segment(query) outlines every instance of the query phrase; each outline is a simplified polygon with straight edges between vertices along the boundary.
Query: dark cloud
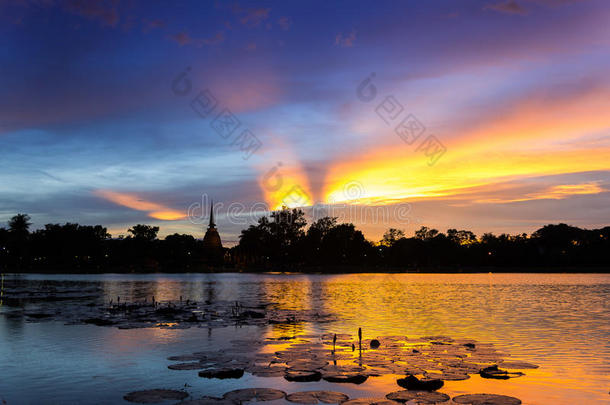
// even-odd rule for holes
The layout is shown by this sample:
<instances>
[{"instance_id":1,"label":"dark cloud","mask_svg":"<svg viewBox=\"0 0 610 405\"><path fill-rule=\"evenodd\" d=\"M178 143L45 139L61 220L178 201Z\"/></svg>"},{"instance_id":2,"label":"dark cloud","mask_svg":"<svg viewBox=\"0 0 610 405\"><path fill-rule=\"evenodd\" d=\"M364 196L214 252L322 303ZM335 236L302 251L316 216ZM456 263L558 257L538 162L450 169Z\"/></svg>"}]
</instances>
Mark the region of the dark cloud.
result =
<instances>
[{"instance_id":1,"label":"dark cloud","mask_svg":"<svg viewBox=\"0 0 610 405\"><path fill-rule=\"evenodd\" d=\"M571 4L581 2L586 0L526 0L530 2L541 4L546 6L550 6L554 7L555 6L559 6L567 4Z\"/></svg>"},{"instance_id":2,"label":"dark cloud","mask_svg":"<svg viewBox=\"0 0 610 405\"><path fill-rule=\"evenodd\" d=\"M263 22L269 18L270 8L243 8L238 5L233 8L234 12L240 16L239 19L240 23L246 26L253 27L258 27Z\"/></svg>"},{"instance_id":3,"label":"dark cloud","mask_svg":"<svg viewBox=\"0 0 610 405\"><path fill-rule=\"evenodd\" d=\"M504 13L510 14L527 15L529 12L514 0L508 0L508 1L492 4L487 4L483 9L489 9Z\"/></svg>"},{"instance_id":4,"label":"dark cloud","mask_svg":"<svg viewBox=\"0 0 610 405\"><path fill-rule=\"evenodd\" d=\"M348 35L343 36L343 33L340 33L335 36L335 44L336 46L345 47L352 47L354 44L355 39L356 41L356 33L357 32L353 31Z\"/></svg>"},{"instance_id":5,"label":"dark cloud","mask_svg":"<svg viewBox=\"0 0 610 405\"><path fill-rule=\"evenodd\" d=\"M181 46L192 44L196 46L209 45L214 45L222 43L225 39L224 32L220 31L213 36L208 38L195 38L186 32L182 32L169 36L172 40L176 42Z\"/></svg>"},{"instance_id":6,"label":"dark cloud","mask_svg":"<svg viewBox=\"0 0 610 405\"><path fill-rule=\"evenodd\" d=\"M165 28L167 24L165 20L161 19L146 20L146 18L143 22L143 31L146 32L157 29L161 29Z\"/></svg>"},{"instance_id":7,"label":"dark cloud","mask_svg":"<svg viewBox=\"0 0 610 405\"><path fill-rule=\"evenodd\" d=\"M117 10L118 0L65 0L61 2L62 6L68 11L90 19L99 21L104 25L115 27L119 20L119 14Z\"/></svg>"},{"instance_id":8,"label":"dark cloud","mask_svg":"<svg viewBox=\"0 0 610 405\"><path fill-rule=\"evenodd\" d=\"M221 43L225 40L224 32L220 31L213 36L209 38L205 38L201 39L201 43L208 45L213 45Z\"/></svg>"},{"instance_id":9,"label":"dark cloud","mask_svg":"<svg viewBox=\"0 0 610 405\"><path fill-rule=\"evenodd\" d=\"M116 27L120 19L120 14L118 10L120 0L19 0L17 1L0 1L0 7L10 7L29 8L35 10L46 9L50 9L57 6L66 12L80 16L98 22L103 26ZM21 24L23 17L19 17L14 23Z\"/></svg>"},{"instance_id":10,"label":"dark cloud","mask_svg":"<svg viewBox=\"0 0 610 405\"><path fill-rule=\"evenodd\" d=\"M288 30L290 29L292 25L292 20L288 17L284 16L278 19L278 24L282 29L287 31Z\"/></svg>"},{"instance_id":11,"label":"dark cloud","mask_svg":"<svg viewBox=\"0 0 610 405\"><path fill-rule=\"evenodd\" d=\"M185 32L181 32L176 34L170 35L170 38L176 42L181 46L191 43L193 40L189 34Z\"/></svg>"}]
</instances>

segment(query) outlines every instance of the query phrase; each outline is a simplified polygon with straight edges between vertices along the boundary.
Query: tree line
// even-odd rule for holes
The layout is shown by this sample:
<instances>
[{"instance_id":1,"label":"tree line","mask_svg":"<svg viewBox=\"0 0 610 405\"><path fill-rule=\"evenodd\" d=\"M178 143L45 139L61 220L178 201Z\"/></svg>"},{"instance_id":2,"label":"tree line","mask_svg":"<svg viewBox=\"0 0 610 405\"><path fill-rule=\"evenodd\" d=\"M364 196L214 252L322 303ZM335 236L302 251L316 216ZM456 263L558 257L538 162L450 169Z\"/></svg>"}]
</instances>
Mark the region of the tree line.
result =
<instances>
[{"instance_id":1,"label":"tree line","mask_svg":"<svg viewBox=\"0 0 610 405\"><path fill-rule=\"evenodd\" d=\"M370 241L351 223L338 223L337 218L326 217L315 220L308 226L303 210L285 208L260 218L257 223L241 231L238 244L230 249L223 249L222 253L206 251L202 241L186 234L172 234L161 240L157 238L159 227L139 224L129 229L127 237L112 238L105 227L74 224L49 224L30 233L30 216L20 213L8 221L8 228L0 228L0 268L5 271L152 271L261 270L347 271L364 269L374 271L392 270L463 271L492 268L496 271L532 268L536 271L564 269L603 271L610 267L610 226L599 229L584 229L564 224L549 224L530 234L513 235L485 233L479 237L469 230L448 229L445 233L423 226L408 238L402 230L389 228L380 241Z\"/></svg>"},{"instance_id":2,"label":"tree line","mask_svg":"<svg viewBox=\"0 0 610 405\"><path fill-rule=\"evenodd\" d=\"M601 269L610 268L610 227L589 230L563 224L548 224L530 235L524 234L515 235L486 233L479 237L469 230L448 229L445 233L423 226L411 237L406 237L404 231L390 228L379 242L369 241L352 223L337 223L337 218L325 217L314 221L308 228L303 211L296 209L285 209L259 219L258 223L242 231L239 243L233 250L232 256L235 260L270 268L286 265L292 266L317 267L323 271L327 265L332 269L338 266L389 269L410 269L457 271L461 269L492 268L502 269L533 268L545 269L586 267Z\"/></svg>"},{"instance_id":3,"label":"tree line","mask_svg":"<svg viewBox=\"0 0 610 405\"><path fill-rule=\"evenodd\" d=\"M17 214L8 223L8 229L0 228L0 268L13 271L99 271L110 270L119 272L136 271L160 271L164 269L187 269L198 263L205 263L205 253L202 241L195 239L192 235L180 234L168 235L163 241L157 238L159 227L139 224L129 228L127 237L112 238L105 227L99 225L91 226L72 223L61 224L47 224L41 229L30 232L30 217L26 214Z\"/></svg>"}]
</instances>

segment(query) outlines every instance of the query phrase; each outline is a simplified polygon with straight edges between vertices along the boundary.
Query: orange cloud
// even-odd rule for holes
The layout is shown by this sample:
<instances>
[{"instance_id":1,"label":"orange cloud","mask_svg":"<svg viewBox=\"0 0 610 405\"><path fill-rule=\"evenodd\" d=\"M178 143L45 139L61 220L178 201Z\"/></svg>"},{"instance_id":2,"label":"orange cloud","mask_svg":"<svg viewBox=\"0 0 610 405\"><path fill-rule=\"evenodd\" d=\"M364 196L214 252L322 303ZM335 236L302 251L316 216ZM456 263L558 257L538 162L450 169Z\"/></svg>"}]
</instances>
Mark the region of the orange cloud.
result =
<instances>
[{"instance_id":1,"label":"orange cloud","mask_svg":"<svg viewBox=\"0 0 610 405\"><path fill-rule=\"evenodd\" d=\"M108 190L94 190L94 195L103 198L116 204L130 208L139 211L146 211L151 218L162 220L178 220L186 218L186 214L183 212L174 210L163 205L153 202L144 200L133 194L116 192Z\"/></svg>"},{"instance_id":2,"label":"orange cloud","mask_svg":"<svg viewBox=\"0 0 610 405\"><path fill-rule=\"evenodd\" d=\"M463 197L477 203L477 196L471 193L483 189L490 190L499 184L537 177L593 171L610 171L610 143L606 138L588 139L584 135L600 133L610 128L608 86L589 83L586 87L566 92L562 96L545 94L530 95L502 114L495 114L475 127L463 130L459 137L449 138L437 133L437 137L445 144L447 151L433 167L428 166L426 157L416 149L421 139L411 146L401 143L395 133L389 140L395 139L391 145L381 145L355 159L334 163L327 173L324 190L325 202L348 202L362 204L389 204L407 200L412 201L421 199ZM595 184L581 185L569 184L546 189L538 194L518 194L519 190L507 198L499 198L497 202L550 198L556 199L578 194L592 194L605 191ZM355 182L360 185L362 192L351 195L345 192L346 185Z\"/></svg>"},{"instance_id":3,"label":"orange cloud","mask_svg":"<svg viewBox=\"0 0 610 405\"><path fill-rule=\"evenodd\" d=\"M426 159L423 155L410 151L383 150L360 160L336 165L329 170L325 192L326 202L350 202L362 204L389 204L407 200L411 201L434 198L471 197L473 202L477 202L476 192L482 189L490 189L508 181L517 181L535 177L603 170L610 170L610 165L606 157L610 154L610 147L605 148L552 151L542 154L537 151L508 151L501 153L495 153L466 155L464 160L452 158L449 153L432 167L427 166ZM604 191L601 187L591 184L587 186L566 185L548 189L537 195L529 195L526 199L560 197L576 194L591 194ZM358 184L362 191L354 199L346 189L347 185L354 182ZM509 200L524 199L523 195L517 194ZM505 198L497 201L506 202Z\"/></svg>"},{"instance_id":4,"label":"orange cloud","mask_svg":"<svg viewBox=\"0 0 610 405\"><path fill-rule=\"evenodd\" d=\"M528 94L502 113L483 120L481 124L469 130L455 140L446 142L448 147L454 146L453 153L468 154L494 149L509 148L542 148L541 153L545 153L544 148L567 141L573 141L584 134L602 131L610 128L610 121L607 112L610 108L610 100L608 96L610 85L603 83L590 83L560 94L553 94L549 92L541 92ZM522 141L526 145L519 145Z\"/></svg>"},{"instance_id":5,"label":"orange cloud","mask_svg":"<svg viewBox=\"0 0 610 405\"><path fill-rule=\"evenodd\" d=\"M478 203L502 203L517 202L546 199L556 199L554 200L564 199L574 195L586 195L597 194L608 191L595 182L588 182L590 183L573 184L557 185L548 187L539 192L529 193L525 194L523 198L505 199L499 198L483 199L477 200Z\"/></svg>"}]
</instances>

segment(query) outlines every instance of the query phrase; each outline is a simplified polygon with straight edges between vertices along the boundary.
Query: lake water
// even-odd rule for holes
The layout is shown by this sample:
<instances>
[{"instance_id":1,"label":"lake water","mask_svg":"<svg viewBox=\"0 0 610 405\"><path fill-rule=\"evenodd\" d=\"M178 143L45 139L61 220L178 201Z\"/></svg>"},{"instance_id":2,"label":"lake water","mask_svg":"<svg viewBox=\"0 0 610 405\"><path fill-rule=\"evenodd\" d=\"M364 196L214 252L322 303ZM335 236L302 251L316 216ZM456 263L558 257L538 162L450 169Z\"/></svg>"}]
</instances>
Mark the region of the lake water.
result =
<instances>
[{"instance_id":1,"label":"lake water","mask_svg":"<svg viewBox=\"0 0 610 405\"><path fill-rule=\"evenodd\" d=\"M329 333L355 334L360 326L366 338L393 335L419 336L444 335L456 339L473 339L482 343L491 343L514 359L537 364L539 369L525 370L525 376L508 380L487 380L475 375L465 381L448 381L440 391L451 395L483 392L509 395L520 398L524 404L609 404L610 397L610 275L598 274L361 274L339 275L265 274L162 274L130 275L107 274L97 275L4 275L4 302L0 307L0 403L21 404L124 403L122 396L133 390L160 388L185 389L195 397L206 395L218 396L237 388L262 387L277 388L289 392L317 389L341 391L352 397L380 397L398 389L395 376L371 377L362 385L288 382L280 377L257 377L247 373L239 380L210 380L198 377L197 372L169 370L167 356L231 348L231 341ZM224 302L238 301L248 305L269 304L272 309L332 314L332 322L303 321L287 325L233 325L220 323L215 328L193 327L188 329L154 328L124 329L91 325L66 325L65 320L35 319L23 315L26 311L69 312L79 301L34 302L22 301L8 305L6 286L16 282L27 291L28 286L44 284L75 290L94 292L93 303L103 303L120 296L123 301L137 301L154 295L158 301L201 300Z\"/></svg>"}]
</instances>

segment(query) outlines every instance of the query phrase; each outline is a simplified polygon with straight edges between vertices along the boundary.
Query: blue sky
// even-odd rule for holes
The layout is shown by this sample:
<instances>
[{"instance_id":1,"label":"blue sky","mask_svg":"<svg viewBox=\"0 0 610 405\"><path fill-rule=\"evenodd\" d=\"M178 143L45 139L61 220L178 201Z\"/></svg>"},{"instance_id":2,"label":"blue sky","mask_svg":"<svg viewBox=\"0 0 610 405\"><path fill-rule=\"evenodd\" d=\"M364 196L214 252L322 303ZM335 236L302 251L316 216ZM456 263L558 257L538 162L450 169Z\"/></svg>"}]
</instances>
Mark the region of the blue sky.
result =
<instances>
[{"instance_id":1,"label":"blue sky","mask_svg":"<svg viewBox=\"0 0 610 405\"><path fill-rule=\"evenodd\" d=\"M410 231L422 225L467 228L480 232L529 232L551 221L591 227L607 225L610 164L606 162L610 148L608 102L610 55L609 8L604 1L531 0L363 2L182 2L21 0L0 2L0 82L0 147L2 151L0 181L0 220L6 220L19 211L31 214L35 228L47 223L105 224L115 237L137 222L160 225L162 235L180 231L201 237L205 228L186 214L204 195L220 203L218 223L224 241L235 241L243 224L229 223L224 210L233 202L248 209L261 202L274 209L296 185L306 196L301 205L326 204L388 209L408 205L412 218L374 223L351 218L374 241L391 225ZM413 114L427 131L414 145L406 144L379 115L379 105L390 95L401 105L402 115ZM211 122L226 107L241 124L226 140L212 128ZM192 98L206 88L218 104L209 117L201 118L191 107ZM418 142L432 134L446 150L431 167L419 148ZM247 128L262 144L247 160L235 139ZM357 87L373 72L377 97L368 103L358 98ZM182 96L172 92L172 81L187 68L192 91ZM271 191L264 177L277 165L283 181L281 189Z\"/></svg>"}]
</instances>

